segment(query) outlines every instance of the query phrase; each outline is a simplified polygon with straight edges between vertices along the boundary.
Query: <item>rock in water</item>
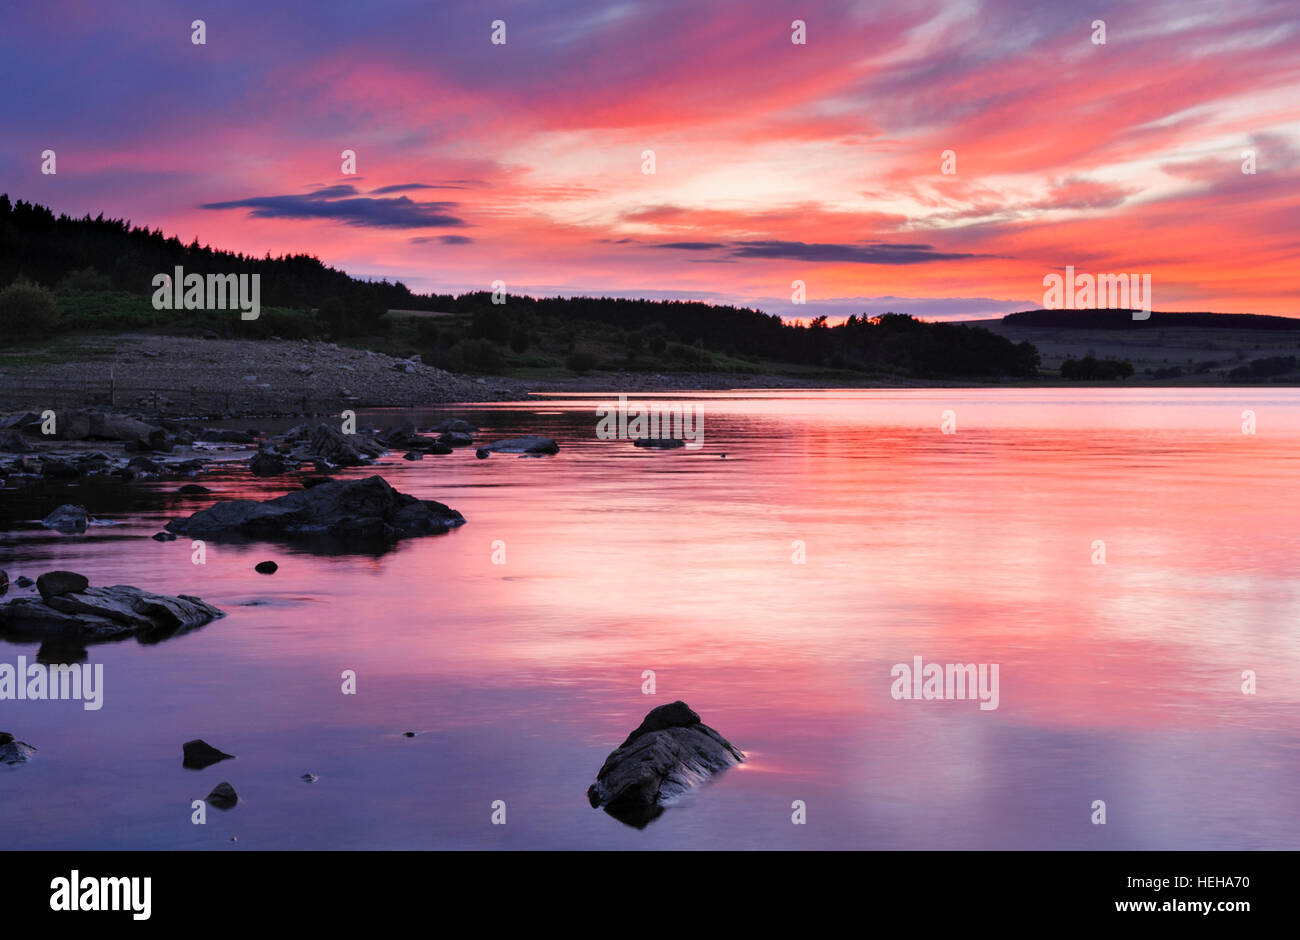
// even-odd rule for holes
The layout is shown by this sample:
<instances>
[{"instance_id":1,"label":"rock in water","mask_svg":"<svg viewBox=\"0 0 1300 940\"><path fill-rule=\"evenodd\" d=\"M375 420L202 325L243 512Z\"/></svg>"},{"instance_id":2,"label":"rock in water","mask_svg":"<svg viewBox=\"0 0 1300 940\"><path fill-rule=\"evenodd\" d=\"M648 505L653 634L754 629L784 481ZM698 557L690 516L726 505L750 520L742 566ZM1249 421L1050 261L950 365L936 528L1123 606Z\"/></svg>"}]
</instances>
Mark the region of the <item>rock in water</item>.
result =
<instances>
[{"instance_id":1,"label":"rock in water","mask_svg":"<svg viewBox=\"0 0 1300 940\"><path fill-rule=\"evenodd\" d=\"M45 527L68 532L84 532L90 519L84 507L76 505L66 504L61 506L48 515L41 523Z\"/></svg>"},{"instance_id":2,"label":"rock in water","mask_svg":"<svg viewBox=\"0 0 1300 940\"><path fill-rule=\"evenodd\" d=\"M249 459L249 469L255 476L273 476L287 472L289 468L283 456L277 454L258 451Z\"/></svg>"},{"instance_id":3,"label":"rock in water","mask_svg":"<svg viewBox=\"0 0 1300 940\"><path fill-rule=\"evenodd\" d=\"M7 764L24 763L36 752L36 748L24 742L16 740L10 732L0 732L0 763Z\"/></svg>"},{"instance_id":4,"label":"rock in water","mask_svg":"<svg viewBox=\"0 0 1300 940\"><path fill-rule=\"evenodd\" d=\"M547 437L530 435L516 438L500 440L479 448L479 452L485 451L499 453L530 454L557 454L559 449L555 441Z\"/></svg>"},{"instance_id":5,"label":"rock in water","mask_svg":"<svg viewBox=\"0 0 1300 940\"><path fill-rule=\"evenodd\" d=\"M40 597L20 597L0 606L0 635L104 639L134 634L143 642L157 641L195 628L223 616L224 612L196 597L186 595L172 596L150 593L134 586L117 585L110 587L86 587L81 590Z\"/></svg>"},{"instance_id":6,"label":"rock in water","mask_svg":"<svg viewBox=\"0 0 1300 940\"><path fill-rule=\"evenodd\" d=\"M42 599L48 601L52 597L65 594L80 592L89 587L89 580L84 576L73 572L63 571L52 571L39 576L36 582L37 588L41 595Z\"/></svg>"},{"instance_id":7,"label":"rock in water","mask_svg":"<svg viewBox=\"0 0 1300 940\"><path fill-rule=\"evenodd\" d=\"M237 805L239 797L231 784L223 781L216 786L206 798L206 802L221 810L227 810Z\"/></svg>"},{"instance_id":8,"label":"rock in water","mask_svg":"<svg viewBox=\"0 0 1300 940\"><path fill-rule=\"evenodd\" d=\"M185 484L178 488L177 493L183 495L203 495L212 492L208 487L198 484Z\"/></svg>"},{"instance_id":9,"label":"rock in water","mask_svg":"<svg viewBox=\"0 0 1300 940\"><path fill-rule=\"evenodd\" d=\"M383 451L383 447L376 442L355 434L345 435L338 429L322 423L312 430L309 445L310 454L340 467L357 466L368 463L370 458L377 456Z\"/></svg>"},{"instance_id":10,"label":"rock in water","mask_svg":"<svg viewBox=\"0 0 1300 940\"><path fill-rule=\"evenodd\" d=\"M254 570L258 573L263 574L274 574L278 569L278 563L269 560L257 563Z\"/></svg>"},{"instance_id":11,"label":"rock in water","mask_svg":"<svg viewBox=\"0 0 1300 940\"><path fill-rule=\"evenodd\" d=\"M682 701L654 708L620 746L608 756L587 793L590 805L599 807L626 824L641 828L654 819L681 794L718 772L744 760L744 755L714 730L701 722L700 717Z\"/></svg>"},{"instance_id":12,"label":"rock in water","mask_svg":"<svg viewBox=\"0 0 1300 940\"><path fill-rule=\"evenodd\" d=\"M184 768L199 770L226 759L234 759L234 755L227 754L213 747L201 739L196 739L183 743L183 764Z\"/></svg>"},{"instance_id":13,"label":"rock in water","mask_svg":"<svg viewBox=\"0 0 1300 940\"><path fill-rule=\"evenodd\" d=\"M0 570L0 596L3 596L8 591L9 585L9 578L7 572L3 570Z\"/></svg>"},{"instance_id":14,"label":"rock in water","mask_svg":"<svg viewBox=\"0 0 1300 940\"><path fill-rule=\"evenodd\" d=\"M444 533L465 523L462 515L443 504L400 493L378 475L362 479L332 481L263 502L251 500L221 501L184 519L170 521L165 528L178 534L199 537L285 538L323 536L342 541L390 543L406 537Z\"/></svg>"},{"instance_id":15,"label":"rock in water","mask_svg":"<svg viewBox=\"0 0 1300 940\"><path fill-rule=\"evenodd\" d=\"M671 449L680 448L685 446L685 440L677 438L641 438L634 440L634 446L643 448L666 449Z\"/></svg>"}]
</instances>

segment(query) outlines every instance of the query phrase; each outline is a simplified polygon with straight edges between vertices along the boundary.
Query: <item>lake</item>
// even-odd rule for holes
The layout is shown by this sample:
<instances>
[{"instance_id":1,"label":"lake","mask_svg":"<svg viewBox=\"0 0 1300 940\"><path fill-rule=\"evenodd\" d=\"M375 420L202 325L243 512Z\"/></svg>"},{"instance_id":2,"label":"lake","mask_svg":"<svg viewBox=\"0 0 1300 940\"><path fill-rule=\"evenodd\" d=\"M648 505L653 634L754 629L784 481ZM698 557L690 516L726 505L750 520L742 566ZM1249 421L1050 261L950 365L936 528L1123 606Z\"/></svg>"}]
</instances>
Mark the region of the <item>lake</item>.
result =
<instances>
[{"instance_id":1,"label":"lake","mask_svg":"<svg viewBox=\"0 0 1300 940\"><path fill-rule=\"evenodd\" d=\"M256 478L236 466L203 475L214 497L180 498L177 481L0 490L0 564L12 578L67 568L104 583L199 595L229 616L153 646L131 640L89 647L87 662L104 664L103 708L90 712L74 701L0 701L0 728L40 749L27 765L0 766L0 849L730 849L1251 849L1300 847L1300 389L1093 389L1087 388L705 393L668 399L700 408L703 447L659 452L597 437L599 395L360 414L362 427L464 416L492 439L539 432L560 442L556 457L475 459L473 448L412 463L396 452L341 477L381 474L399 490L450 504L468 523L446 535L407 540L382 555L319 555L281 544L207 544L205 565L193 564L189 539L158 543L147 536L218 497L270 498L297 486L288 478ZM639 830L589 806L584 794L604 759L653 707L680 699L749 756ZM997 708L970 698L895 698L894 666L923 663L998 665ZM69 501L114 524L67 536L38 527L41 516ZM198 737L237 757L197 772L181 767L181 743ZM191 805L226 780L242 802L194 826ZM36 658L38 645L0 642L0 663ZM356 695L341 694L343 671L356 671ZM284 429L290 422L246 421L229 425ZM493 801L505 801L506 824L493 825ZM272 577L252 572L265 559L280 564Z\"/></svg>"}]
</instances>

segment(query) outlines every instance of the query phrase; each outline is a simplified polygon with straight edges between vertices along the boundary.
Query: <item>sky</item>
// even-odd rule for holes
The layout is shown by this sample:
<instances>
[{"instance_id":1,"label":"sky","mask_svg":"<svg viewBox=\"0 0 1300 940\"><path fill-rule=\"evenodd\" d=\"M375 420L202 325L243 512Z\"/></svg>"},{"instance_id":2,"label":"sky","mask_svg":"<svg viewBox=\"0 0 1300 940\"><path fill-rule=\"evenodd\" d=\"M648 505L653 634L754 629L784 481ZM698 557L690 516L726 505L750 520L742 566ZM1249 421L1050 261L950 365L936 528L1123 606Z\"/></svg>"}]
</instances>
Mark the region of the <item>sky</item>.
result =
<instances>
[{"instance_id":1,"label":"sky","mask_svg":"<svg viewBox=\"0 0 1300 940\"><path fill-rule=\"evenodd\" d=\"M1155 309L1300 315L1300 8L1294 0L1103 2L912 0L891 3L629 0L625 2L410 0L168 3L155 1L4 3L0 8L0 190L75 216L100 213L222 248L254 254L310 253L354 276L399 279L418 292L489 290L498 279L513 293L683 298L744 305L795 318L898 311L935 319L971 319L1042 306L1045 275L1056 272L1151 274ZM41 173L44 150L56 152L56 173ZM355 173L344 173L342 151L356 152ZM202 18L206 43L194 44L193 20ZM794 303L794 281L802 281L806 303Z\"/></svg>"}]
</instances>

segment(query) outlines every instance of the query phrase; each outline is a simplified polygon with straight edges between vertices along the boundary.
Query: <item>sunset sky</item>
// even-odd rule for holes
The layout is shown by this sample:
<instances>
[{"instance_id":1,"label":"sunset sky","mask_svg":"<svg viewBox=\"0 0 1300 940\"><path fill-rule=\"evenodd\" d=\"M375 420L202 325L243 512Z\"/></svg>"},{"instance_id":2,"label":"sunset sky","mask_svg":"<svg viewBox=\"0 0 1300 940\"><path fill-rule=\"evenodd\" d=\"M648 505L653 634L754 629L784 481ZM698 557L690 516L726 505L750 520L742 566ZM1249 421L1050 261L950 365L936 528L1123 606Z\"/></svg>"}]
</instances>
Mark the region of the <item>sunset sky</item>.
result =
<instances>
[{"instance_id":1,"label":"sunset sky","mask_svg":"<svg viewBox=\"0 0 1300 940\"><path fill-rule=\"evenodd\" d=\"M463 292L504 280L510 292L691 298L749 305L792 316L899 310L926 317L970 318L1041 306L1043 276L1071 264L1082 273L1151 273L1155 309L1300 314L1300 7L1287 2L870 2L459 2L49 2L5 5L0 33L0 190L75 215L102 213L228 249L260 254L308 252L356 276L399 278L416 291ZM791 306L792 280L807 282L807 306ZM57 175L41 174L41 151L57 152ZM206 46L190 42L193 19L206 21ZM357 174L341 173L342 150L356 150ZM793 20L806 21L806 45L791 43ZM491 43L494 19L506 21L506 44ZM956 174L941 173L943 151L955 151ZM1243 151L1255 151L1256 174L1242 173ZM654 150L655 174L642 173L642 151ZM1106 44L1093 43L1095 19L1105 20Z\"/></svg>"}]
</instances>

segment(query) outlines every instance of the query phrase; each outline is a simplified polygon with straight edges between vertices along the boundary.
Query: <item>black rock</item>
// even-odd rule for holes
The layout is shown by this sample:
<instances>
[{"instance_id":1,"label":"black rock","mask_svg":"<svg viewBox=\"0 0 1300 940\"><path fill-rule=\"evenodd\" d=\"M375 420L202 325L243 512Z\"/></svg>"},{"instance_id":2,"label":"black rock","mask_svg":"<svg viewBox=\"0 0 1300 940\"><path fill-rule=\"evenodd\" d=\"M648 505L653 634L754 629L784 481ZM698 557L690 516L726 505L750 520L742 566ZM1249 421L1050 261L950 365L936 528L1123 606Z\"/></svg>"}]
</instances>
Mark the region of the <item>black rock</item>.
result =
<instances>
[{"instance_id":1,"label":"black rock","mask_svg":"<svg viewBox=\"0 0 1300 940\"><path fill-rule=\"evenodd\" d=\"M15 431L10 431L0 435L0 451L4 451L14 453L29 453L34 449L21 434Z\"/></svg>"},{"instance_id":2,"label":"black rock","mask_svg":"<svg viewBox=\"0 0 1300 940\"><path fill-rule=\"evenodd\" d=\"M195 484L186 484L178 488L177 493L183 495L198 495L207 494L212 491L203 485Z\"/></svg>"},{"instance_id":3,"label":"black rock","mask_svg":"<svg viewBox=\"0 0 1300 940\"><path fill-rule=\"evenodd\" d=\"M67 532L84 532L88 524L91 520L84 507L70 504L61 506L48 515L41 523L45 527Z\"/></svg>"},{"instance_id":4,"label":"black rock","mask_svg":"<svg viewBox=\"0 0 1300 940\"><path fill-rule=\"evenodd\" d=\"M450 432L477 433L479 428L461 419L445 419L431 426L430 430L434 432Z\"/></svg>"},{"instance_id":5,"label":"black rock","mask_svg":"<svg viewBox=\"0 0 1300 940\"><path fill-rule=\"evenodd\" d=\"M553 454L558 453L558 446L552 438L534 435L527 435L522 437L500 440L478 449L484 451L498 453L531 454Z\"/></svg>"},{"instance_id":6,"label":"black rock","mask_svg":"<svg viewBox=\"0 0 1300 940\"><path fill-rule=\"evenodd\" d=\"M18 576L15 580L15 585L22 588L31 587L36 583L32 579L26 576Z\"/></svg>"},{"instance_id":7,"label":"black rock","mask_svg":"<svg viewBox=\"0 0 1300 940\"><path fill-rule=\"evenodd\" d=\"M40 575L36 582L37 588L44 600L48 601L50 598L65 594L81 592L90 586L87 578L80 574L67 571L57 570Z\"/></svg>"},{"instance_id":8,"label":"black rock","mask_svg":"<svg viewBox=\"0 0 1300 940\"><path fill-rule=\"evenodd\" d=\"M256 476L271 476L283 474L289 469L284 457L278 454L259 451L253 455L249 462L249 470Z\"/></svg>"},{"instance_id":9,"label":"black rock","mask_svg":"<svg viewBox=\"0 0 1300 940\"><path fill-rule=\"evenodd\" d=\"M104 640L134 634L143 642L155 642L196 628L224 615L222 611L196 597L187 595L171 596L151 593L126 584L107 587L86 587L79 591L41 597L20 597L0 606L0 636L79 638L86 640Z\"/></svg>"},{"instance_id":10,"label":"black rock","mask_svg":"<svg viewBox=\"0 0 1300 940\"><path fill-rule=\"evenodd\" d=\"M227 754L211 746L201 739L196 739L183 743L183 767L190 769L202 769L226 759L233 759L234 755Z\"/></svg>"},{"instance_id":11,"label":"black rock","mask_svg":"<svg viewBox=\"0 0 1300 940\"><path fill-rule=\"evenodd\" d=\"M41 457L41 473L44 477L69 479L80 476L81 472L74 464L60 458L49 456Z\"/></svg>"},{"instance_id":12,"label":"black rock","mask_svg":"<svg viewBox=\"0 0 1300 940\"><path fill-rule=\"evenodd\" d=\"M127 462L126 467L139 473L157 474L163 470L163 465L147 457L141 456L137 456L132 458Z\"/></svg>"},{"instance_id":13,"label":"black rock","mask_svg":"<svg viewBox=\"0 0 1300 940\"><path fill-rule=\"evenodd\" d=\"M21 741L17 741L11 733L5 732L0 732L0 763L7 764L25 763L37 751L35 747Z\"/></svg>"},{"instance_id":14,"label":"black rock","mask_svg":"<svg viewBox=\"0 0 1300 940\"><path fill-rule=\"evenodd\" d=\"M451 446L435 439L417 436L413 436L407 440L407 446L413 452L421 452L434 455L446 455L454 452Z\"/></svg>"},{"instance_id":15,"label":"black rock","mask_svg":"<svg viewBox=\"0 0 1300 940\"><path fill-rule=\"evenodd\" d=\"M154 540L159 542L168 541L173 541L177 539L177 536L171 533L165 532L159 532L150 537Z\"/></svg>"},{"instance_id":16,"label":"black rock","mask_svg":"<svg viewBox=\"0 0 1300 940\"><path fill-rule=\"evenodd\" d=\"M266 574L274 574L278 569L278 563L269 560L260 562L256 564L254 569L257 573Z\"/></svg>"},{"instance_id":17,"label":"black rock","mask_svg":"<svg viewBox=\"0 0 1300 940\"><path fill-rule=\"evenodd\" d=\"M682 439L672 438L642 438L634 440L634 446L643 448L670 449L684 447L686 442Z\"/></svg>"},{"instance_id":18,"label":"black rock","mask_svg":"<svg viewBox=\"0 0 1300 940\"><path fill-rule=\"evenodd\" d=\"M414 461L423 460L423 453L412 451L403 455L403 459L410 461Z\"/></svg>"},{"instance_id":19,"label":"black rock","mask_svg":"<svg viewBox=\"0 0 1300 940\"><path fill-rule=\"evenodd\" d=\"M479 459L487 459L490 457L491 453L489 449L484 447L476 448L476 457Z\"/></svg>"},{"instance_id":20,"label":"black rock","mask_svg":"<svg viewBox=\"0 0 1300 940\"><path fill-rule=\"evenodd\" d=\"M716 773L744 760L744 754L701 721L698 715L682 701L654 708L620 746L608 756L587 793L591 806L604 808L611 816L640 829L654 819L681 794Z\"/></svg>"},{"instance_id":21,"label":"black rock","mask_svg":"<svg viewBox=\"0 0 1300 940\"><path fill-rule=\"evenodd\" d=\"M331 477L320 475L311 475L302 477L300 481L301 485L304 489L309 489L316 486L328 483L333 482Z\"/></svg>"},{"instance_id":22,"label":"black rock","mask_svg":"<svg viewBox=\"0 0 1300 940\"><path fill-rule=\"evenodd\" d=\"M326 424L320 424L311 432L309 451L312 456L320 458L336 466L357 466L368 463L370 459L382 453L384 448L379 442L371 438L354 434L346 435L336 428Z\"/></svg>"},{"instance_id":23,"label":"black rock","mask_svg":"<svg viewBox=\"0 0 1300 940\"><path fill-rule=\"evenodd\" d=\"M185 519L171 520L166 530L193 537L288 538L324 537L343 542L390 543L406 537L443 533L464 523L462 514L438 502L423 500L397 491L379 475L361 479L333 481L262 502L251 500L222 501Z\"/></svg>"},{"instance_id":24,"label":"black rock","mask_svg":"<svg viewBox=\"0 0 1300 940\"><path fill-rule=\"evenodd\" d=\"M205 801L215 807L222 810L227 810L236 806L239 800L238 796L231 784L223 781L216 786L208 796Z\"/></svg>"},{"instance_id":25,"label":"black rock","mask_svg":"<svg viewBox=\"0 0 1300 940\"><path fill-rule=\"evenodd\" d=\"M3 570L0 570L0 596L3 596L8 591L9 585L9 578L7 572Z\"/></svg>"},{"instance_id":26,"label":"black rock","mask_svg":"<svg viewBox=\"0 0 1300 940\"><path fill-rule=\"evenodd\" d=\"M472 445L473 439L472 435L468 432L456 431L446 431L441 433L438 439L441 443L445 444L451 447L459 447Z\"/></svg>"}]
</instances>

